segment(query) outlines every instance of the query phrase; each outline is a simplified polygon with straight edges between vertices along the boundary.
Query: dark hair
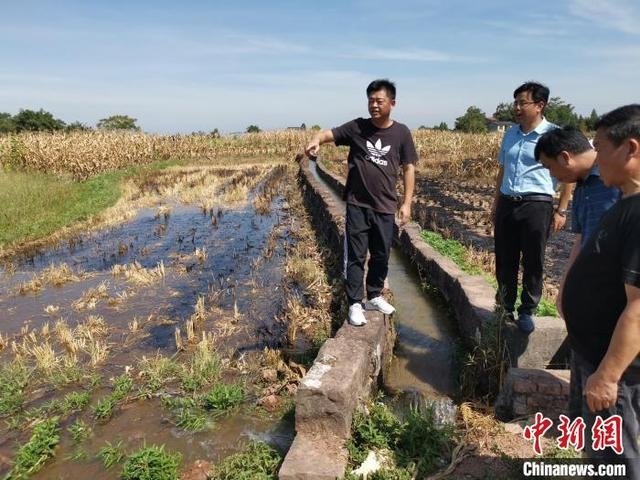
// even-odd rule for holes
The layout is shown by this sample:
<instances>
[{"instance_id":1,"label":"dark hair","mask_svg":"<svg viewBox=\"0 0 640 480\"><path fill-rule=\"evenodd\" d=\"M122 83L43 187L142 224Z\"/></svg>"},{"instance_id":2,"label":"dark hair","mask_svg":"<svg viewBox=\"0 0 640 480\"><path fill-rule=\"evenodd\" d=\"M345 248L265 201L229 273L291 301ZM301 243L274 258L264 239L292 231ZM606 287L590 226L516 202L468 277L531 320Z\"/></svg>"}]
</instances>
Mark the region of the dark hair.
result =
<instances>
[{"instance_id":1,"label":"dark hair","mask_svg":"<svg viewBox=\"0 0 640 480\"><path fill-rule=\"evenodd\" d=\"M590 142L578 128L571 126L564 127L551 130L545 133L539 138L535 147L534 153L536 160L540 161L541 153L550 158L555 159L562 151L566 151L572 154L580 154L592 149Z\"/></svg>"},{"instance_id":2,"label":"dark hair","mask_svg":"<svg viewBox=\"0 0 640 480\"><path fill-rule=\"evenodd\" d=\"M366 90L367 98L373 93L382 90L386 90L387 94L390 99L395 100L396 96L396 89L395 84L387 79L378 79L371 82L368 86Z\"/></svg>"},{"instance_id":3,"label":"dark hair","mask_svg":"<svg viewBox=\"0 0 640 480\"><path fill-rule=\"evenodd\" d=\"M525 92L531 92L531 97L534 102L539 102L543 101L546 105L548 102L550 91L548 87L539 83L535 82L526 82L518 87L513 93L513 97L516 98L520 93Z\"/></svg>"},{"instance_id":4,"label":"dark hair","mask_svg":"<svg viewBox=\"0 0 640 480\"><path fill-rule=\"evenodd\" d=\"M611 142L617 146L621 145L624 140L632 137L640 140L640 104L632 104L620 107L602 116L596 123L594 127L596 130L602 128L606 129L606 136Z\"/></svg>"}]
</instances>

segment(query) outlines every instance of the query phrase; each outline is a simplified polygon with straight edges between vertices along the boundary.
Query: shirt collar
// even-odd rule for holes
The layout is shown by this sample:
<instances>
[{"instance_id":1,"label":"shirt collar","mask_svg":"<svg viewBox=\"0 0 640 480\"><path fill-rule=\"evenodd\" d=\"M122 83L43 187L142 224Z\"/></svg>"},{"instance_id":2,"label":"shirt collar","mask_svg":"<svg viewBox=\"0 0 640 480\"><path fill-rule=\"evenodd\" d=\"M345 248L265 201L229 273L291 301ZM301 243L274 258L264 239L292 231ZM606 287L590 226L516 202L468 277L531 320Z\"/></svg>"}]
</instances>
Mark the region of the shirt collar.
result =
<instances>
[{"instance_id":1,"label":"shirt collar","mask_svg":"<svg viewBox=\"0 0 640 480\"><path fill-rule=\"evenodd\" d=\"M542 117L542 121L531 131L527 133L523 133L521 126L518 126L518 129L521 135L528 135L534 132L538 135L541 135L548 131L553 124L550 122L544 117Z\"/></svg>"},{"instance_id":2,"label":"shirt collar","mask_svg":"<svg viewBox=\"0 0 640 480\"><path fill-rule=\"evenodd\" d=\"M593 167L591 169L588 174L584 179L580 180L577 181L577 184L581 185L587 182L588 182L590 177L599 177L599 170L598 166L594 163Z\"/></svg>"}]
</instances>

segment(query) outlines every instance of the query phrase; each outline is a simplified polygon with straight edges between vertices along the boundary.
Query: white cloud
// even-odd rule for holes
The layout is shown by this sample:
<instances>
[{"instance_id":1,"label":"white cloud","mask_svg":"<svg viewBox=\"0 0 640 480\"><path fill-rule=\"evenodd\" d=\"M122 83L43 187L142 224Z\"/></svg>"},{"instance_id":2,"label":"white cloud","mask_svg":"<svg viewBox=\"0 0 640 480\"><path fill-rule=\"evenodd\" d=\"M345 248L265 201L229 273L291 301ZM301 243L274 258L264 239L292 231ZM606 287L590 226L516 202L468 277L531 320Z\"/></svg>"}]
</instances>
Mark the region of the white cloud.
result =
<instances>
[{"instance_id":1,"label":"white cloud","mask_svg":"<svg viewBox=\"0 0 640 480\"><path fill-rule=\"evenodd\" d=\"M633 3L628 0L570 0L569 7L569 11L574 15L592 22L599 25L604 25L622 32L632 34L640 34L640 9L637 3Z\"/></svg>"},{"instance_id":2,"label":"white cloud","mask_svg":"<svg viewBox=\"0 0 640 480\"><path fill-rule=\"evenodd\" d=\"M478 57L462 56L454 55L440 51L427 49L403 48L398 47L393 49L371 48L367 48L360 50L354 50L353 52L342 55L347 58L353 58L377 60L423 62L480 62L484 60Z\"/></svg>"}]
</instances>

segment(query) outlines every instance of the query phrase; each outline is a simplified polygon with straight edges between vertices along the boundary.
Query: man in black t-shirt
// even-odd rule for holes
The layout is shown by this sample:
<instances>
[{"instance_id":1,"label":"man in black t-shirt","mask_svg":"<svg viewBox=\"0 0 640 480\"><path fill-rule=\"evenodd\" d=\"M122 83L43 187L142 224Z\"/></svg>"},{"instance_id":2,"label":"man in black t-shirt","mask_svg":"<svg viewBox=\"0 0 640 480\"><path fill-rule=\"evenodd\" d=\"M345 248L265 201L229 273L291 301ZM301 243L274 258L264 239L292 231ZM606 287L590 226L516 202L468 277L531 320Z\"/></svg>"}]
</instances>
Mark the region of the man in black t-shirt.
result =
<instances>
[{"instance_id":1,"label":"man in black t-shirt","mask_svg":"<svg viewBox=\"0 0 640 480\"><path fill-rule=\"evenodd\" d=\"M627 478L640 480L640 446L637 439L640 434L640 105L629 105L617 109L603 116L596 124L597 131L594 142L601 179L608 187L617 186L622 192L622 199L607 211L568 271L562 296L562 308L572 349L575 353L578 378L572 380L582 385L581 399L572 398L572 403L578 400L582 406L582 416L586 423L586 432L591 432L599 415L603 420L618 414L622 419L622 454L618 455L610 448L594 451L592 442L585 442L588 456L613 462L624 461L627 465Z\"/></svg>"},{"instance_id":2,"label":"man in black t-shirt","mask_svg":"<svg viewBox=\"0 0 640 480\"><path fill-rule=\"evenodd\" d=\"M370 119L358 118L333 129L320 132L313 137L305 150L307 156L316 156L320 145L329 142L350 147L348 157L348 172L344 198L347 203L344 258L346 283L345 287L349 305L348 319L350 324L359 326L366 324L363 308L376 309L385 314L391 314L396 310L381 295L388 270L388 261L393 234L394 218L397 207L396 185L399 166L403 168L404 197L399 210L399 218L401 226L409 220L415 180L414 166L417 160L417 155L410 131L406 126L389 118L395 104L396 90L394 84L387 80L374 80L366 89ZM362 302L364 295L364 266L368 250L370 254L366 284L367 301L363 307Z\"/></svg>"}]
</instances>

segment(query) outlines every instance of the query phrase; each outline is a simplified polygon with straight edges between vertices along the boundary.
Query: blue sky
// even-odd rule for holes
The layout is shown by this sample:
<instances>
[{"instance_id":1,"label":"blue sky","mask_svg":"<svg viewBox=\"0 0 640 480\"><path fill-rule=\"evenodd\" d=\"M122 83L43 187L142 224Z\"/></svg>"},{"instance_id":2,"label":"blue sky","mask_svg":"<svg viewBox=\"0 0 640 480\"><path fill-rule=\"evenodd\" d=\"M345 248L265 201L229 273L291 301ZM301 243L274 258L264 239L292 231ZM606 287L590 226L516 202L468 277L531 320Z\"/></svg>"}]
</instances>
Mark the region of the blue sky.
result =
<instances>
[{"instance_id":1,"label":"blue sky","mask_svg":"<svg viewBox=\"0 0 640 480\"><path fill-rule=\"evenodd\" d=\"M446 121L450 126L472 104L491 114L499 102L511 99L513 89L526 80L536 79L550 86L552 94L574 105L578 113L588 115L593 107L601 114L621 104L639 102L637 77L640 70L640 3L635 0L539 0L532 5L504 0L454 0L258 1L70 1L3 0L0 36L0 111L15 113L21 108L46 109L66 122L79 121L92 126L101 118L122 113L136 118L145 132L186 133L199 130L242 131L252 123L266 129L318 124L327 128L366 114L365 86L374 78L387 77L396 82L399 97L393 117L412 128Z\"/></svg>"}]
</instances>

